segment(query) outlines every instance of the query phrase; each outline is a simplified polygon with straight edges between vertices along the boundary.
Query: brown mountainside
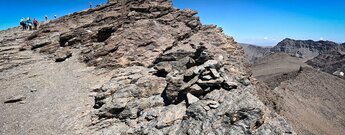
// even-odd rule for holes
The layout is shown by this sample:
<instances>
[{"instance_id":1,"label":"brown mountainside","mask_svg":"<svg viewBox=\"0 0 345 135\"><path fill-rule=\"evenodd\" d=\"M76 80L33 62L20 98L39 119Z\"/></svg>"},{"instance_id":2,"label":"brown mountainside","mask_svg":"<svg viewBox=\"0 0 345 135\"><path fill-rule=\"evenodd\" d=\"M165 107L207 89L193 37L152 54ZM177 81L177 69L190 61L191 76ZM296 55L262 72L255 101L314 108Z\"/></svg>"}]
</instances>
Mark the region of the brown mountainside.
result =
<instances>
[{"instance_id":1,"label":"brown mountainside","mask_svg":"<svg viewBox=\"0 0 345 135\"><path fill-rule=\"evenodd\" d=\"M342 104L345 104L344 95L345 82L344 80L326 73L319 71L305 64L302 59L290 56L289 54L283 53L277 53L266 56L255 65L253 65L253 75L260 81L265 83L257 83L256 87L261 88L257 91L262 101L285 117L292 125L298 134L314 134L318 135L329 134L341 134L345 131L344 122L345 124L344 115L345 115Z\"/></svg>"}]
</instances>

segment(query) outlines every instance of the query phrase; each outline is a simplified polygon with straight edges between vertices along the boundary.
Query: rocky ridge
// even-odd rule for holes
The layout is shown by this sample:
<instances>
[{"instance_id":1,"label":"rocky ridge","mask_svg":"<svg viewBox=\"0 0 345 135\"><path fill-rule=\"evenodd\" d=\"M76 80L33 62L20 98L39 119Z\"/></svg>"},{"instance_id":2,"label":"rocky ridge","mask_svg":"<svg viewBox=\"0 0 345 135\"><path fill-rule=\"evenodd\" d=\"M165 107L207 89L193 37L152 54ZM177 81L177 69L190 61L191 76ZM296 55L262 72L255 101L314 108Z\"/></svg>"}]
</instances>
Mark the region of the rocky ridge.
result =
<instances>
[{"instance_id":1,"label":"rocky ridge","mask_svg":"<svg viewBox=\"0 0 345 135\"><path fill-rule=\"evenodd\" d=\"M92 109L92 121L87 125L97 134L118 134L122 133L133 134L294 134L292 129L283 118L267 107L258 99L256 87L252 86L254 80L250 75L250 70L247 66L243 50L236 43L233 38L223 34L222 30L214 26L202 26L196 12L188 9L181 10L173 8L169 0L134 0L122 1L112 0L106 5L93 9L72 14L42 25L41 29L28 36L20 49L24 52L31 50L45 54L57 62L63 62L71 57L79 56L80 61L90 66L94 66L98 68L106 68L115 72L108 82L98 87L93 89L95 103Z\"/></svg>"}]
</instances>

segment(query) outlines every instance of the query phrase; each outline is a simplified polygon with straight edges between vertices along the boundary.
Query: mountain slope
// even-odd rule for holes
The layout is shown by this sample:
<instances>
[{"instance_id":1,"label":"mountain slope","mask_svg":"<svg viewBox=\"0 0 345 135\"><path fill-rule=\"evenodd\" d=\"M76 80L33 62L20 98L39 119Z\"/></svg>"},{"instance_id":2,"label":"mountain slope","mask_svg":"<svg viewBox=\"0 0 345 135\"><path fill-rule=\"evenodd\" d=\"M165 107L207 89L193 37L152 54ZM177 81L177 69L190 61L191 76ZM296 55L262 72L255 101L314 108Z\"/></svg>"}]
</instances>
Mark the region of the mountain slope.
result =
<instances>
[{"instance_id":1,"label":"mountain slope","mask_svg":"<svg viewBox=\"0 0 345 135\"><path fill-rule=\"evenodd\" d=\"M284 74L286 74L292 72L297 71L302 67L309 66L303 62L303 59L293 57L285 53L273 53L273 54L266 56L263 58L258 60L257 63L252 66L253 76L260 80L268 80L270 81L265 81L271 88L275 88L280 83L276 84L277 80L276 79Z\"/></svg>"},{"instance_id":2,"label":"mountain slope","mask_svg":"<svg viewBox=\"0 0 345 135\"><path fill-rule=\"evenodd\" d=\"M263 47L247 44L239 43L239 44L244 50L248 60L249 60L249 63L253 64L259 59L265 56L270 54L270 47Z\"/></svg>"},{"instance_id":3,"label":"mountain slope","mask_svg":"<svg viewBox=\"0 0 345 135\"><path fill-rule=\"evenodd\" d=\"M181 10L173 8L170 0L113 0L104 6L79 12L54 20L42 25L39 30L22 37L20 44L10 44L23 47L15 48L13 53L9 53L10 57L23 53L28 53L30 58L37 58L28 65L20 65L0 71L4 78L0 80L3 103L0 110L1 114L5 114L1 120L2 128L1 134L225 134L229 133L238 134L296 134L284 118L271 111L259 99L255 93L256 89L252 84L243 50L236 43L233 38L223 34L222 30L214 26L205 26L200 23L197 12L187 9ZM15 40L18 36L12 35L10 40ZM19 61L13 60L5 63L15 63ZM12 94L16 96L9 99ZM23 93L24 97L18 95Z\"/></svg>"},{"instance_id":4,"label":"mountain slope","mask_svg":"<svg viewBox=\"0 0 345 135\"><path fill-rule=\"evenodd\" d=\"M345 81L334 76L324 73L312 68L304 63L303 60L289 55L285 53L274 53L276 54L269 55L260 60L256 65L253 65L253 75L260 81L265 83L256 85L262 89L257 90L261 100L265 101L265 103L285 117L290 123L293 123L294 128L298 134L314 134L318 135L329 134L342 134L345 129L344 125L345 121L344 113L342 104L345 104L344 95ZM265 89L265 84L269 87Z\"/></svg>"},{"instance_id":5,"label":"mountain slope","mask_svg":"<svg viewBox=\"0 0 345 135\"><path fill-rule=\"evenodd\" d=\"M310 60L306 62L308 64L314 67L330 74L333 74L337 72L345 72L345 47L341 46L340 46L335 50L328 51L326 52L321 54L313 59ZM340 77L345 79L345 77L338 74L339 76ZM335 75L337 75L336 73Z\"/></svg>"},{"instance_id":6,"label":"mountain slope","mask_svg":"<svg viewBox=\"0 0 345 135\"><path fill-rule=\"evenodd\" d=\"M345 129L345 113L343 104L345 103L345 90L344 92L345 85L345 81L341 79L325 73L320 72L314 69L304 68L302 72L293 79L283 82L279 87L274 90L278 93L283 96L284 104L283 110L280 114L287 118L288 121L291 122L297 133L302 134L327 134L340 135L344 133Z\"/></svg>"}]
</instances>

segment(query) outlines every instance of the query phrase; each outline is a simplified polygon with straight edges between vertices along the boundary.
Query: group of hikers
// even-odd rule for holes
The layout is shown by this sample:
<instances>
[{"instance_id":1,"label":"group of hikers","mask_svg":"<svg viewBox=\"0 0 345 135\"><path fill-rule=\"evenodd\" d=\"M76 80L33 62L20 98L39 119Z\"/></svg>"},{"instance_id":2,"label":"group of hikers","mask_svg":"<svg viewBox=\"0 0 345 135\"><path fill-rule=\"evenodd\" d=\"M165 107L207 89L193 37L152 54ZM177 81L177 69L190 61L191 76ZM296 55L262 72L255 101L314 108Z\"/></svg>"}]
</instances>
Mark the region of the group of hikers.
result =
<instances>
[{"instance_id":1,"label":"group of hikers","mask_svg":"<svg viewBox=\"0 0 345 135\"><path fill-rule=\"evenodd\" d=\"M29 16L26 20L24 17L20 20L20 25L22 26L22 30L37 30L38 25L39 25L38 21L34 18L32 21L30 17ZM48 19L48 16L45 16L45 20L47 23ZM90 2L89 5L90 5L90 9L92 9L92 2ZM57 17L55 14L54 16L55 20ZM95 6L97 7L101 6L99 5Z\"/></svg>"},{"instance_id":2,"label":"group of hikers","mask_svg":"<svg viewBox=\"0 0 345 135\"><path fill-rule=\"evenodd\" d=\"M24 17L23 17L20 22L20 26L21 25L23 30L37 30L38 22L36 19L32 20L31 19L29 16L26 20Z\"/></svg>"},{"instance_id":3,"label":"group of hikers","mask_svg":"<svg viewBox=\"0 0 345 135\"><path fill-rule=\"evenodd\" d=\"M24 17L20 20L20 25L22 26L22 30L37 30L39 23L35 18L32 20L31 19L29 16L26 20ZM47 23L48 19L48 16L45 16L45 20ZM55 14L54 16L55 20L57 17Z\"/></svg>"}]
</instances>

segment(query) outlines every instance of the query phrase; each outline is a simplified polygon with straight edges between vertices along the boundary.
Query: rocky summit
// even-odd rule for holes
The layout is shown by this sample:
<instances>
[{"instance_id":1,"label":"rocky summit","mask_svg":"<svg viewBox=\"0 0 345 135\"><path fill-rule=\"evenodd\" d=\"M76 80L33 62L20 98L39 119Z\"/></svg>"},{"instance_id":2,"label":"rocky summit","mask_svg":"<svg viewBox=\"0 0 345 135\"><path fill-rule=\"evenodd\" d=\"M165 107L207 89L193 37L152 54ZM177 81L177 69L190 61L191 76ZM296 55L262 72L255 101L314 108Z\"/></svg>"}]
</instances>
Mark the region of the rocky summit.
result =
<instances>
[{"instance_id":1,"label":"rocky summit","mask_svg":"<svg viewBox=\"0 0 345 135\"><path fill-rule=\"evenodd\" d=\"M106 5L68 15L44 24L37 31L27 34L14 45L6 43L6 46L18 46L15 52L8 55L16 55L20 53L31 52L44 56L45 61L50 61L55 63L39 62L49 68L42 68L50 74L66 76L63 78L45 78L49 83L37 88L44 88L46 95L51 88L55 92L68 91L72 94L65 93L68 99L62 97L48 104L53 106L64 103L72 102L77 104L66 104L75 111L70 113L71 109L66 109L62 112L50 112L41 117L50 117L54 119L64 119L68 121L80 121L80 123L58 121L51 125L50 132L39 127L30 127L30 122L36 123L41 118L37 116L21 127L25 129L34 129L38 132L25 132L31 134L37 133L50 134L153 134L261 134L296 134L285 119L266 106L259 98L257 92L261 90L254 86L256 79L251 76L244 52L232 37L224 35L221 29L211 25L206 26L201 24L196 12L188 9L181 10L172 7L171 1L167 0L110 0ZM77 99L84 100L82 95L78 96L78 92L83 93L90 90L93 103L89 104L75 101ZM31 105L30 100L39 100L39 97L32 98L30 94L23 105ZM69 117L68 113L75 114L84 109L82 117ZM7 127L6 132L11 134L24 133ZM18 35L1 41L1 48L4 42L16 39L23 36ZM63 88L56 90L56 83L67 81ZM7 103L1 106L1 110L10 115ZM2 68L1 72L5 73L9 72L16 67ZM85 70L76 72L73 65ZM16 123L9 119L5 119L3 123ZM79 62L93 68L87 68L77 64ZM36 88L33 93L41 93ZM0 83L6 82L1 78ZM62 79L57 81L48 79ZM71 88L66 86L70 84ZM13 63L17 61L9 61Z\"/></svg>"}]
</instances>

